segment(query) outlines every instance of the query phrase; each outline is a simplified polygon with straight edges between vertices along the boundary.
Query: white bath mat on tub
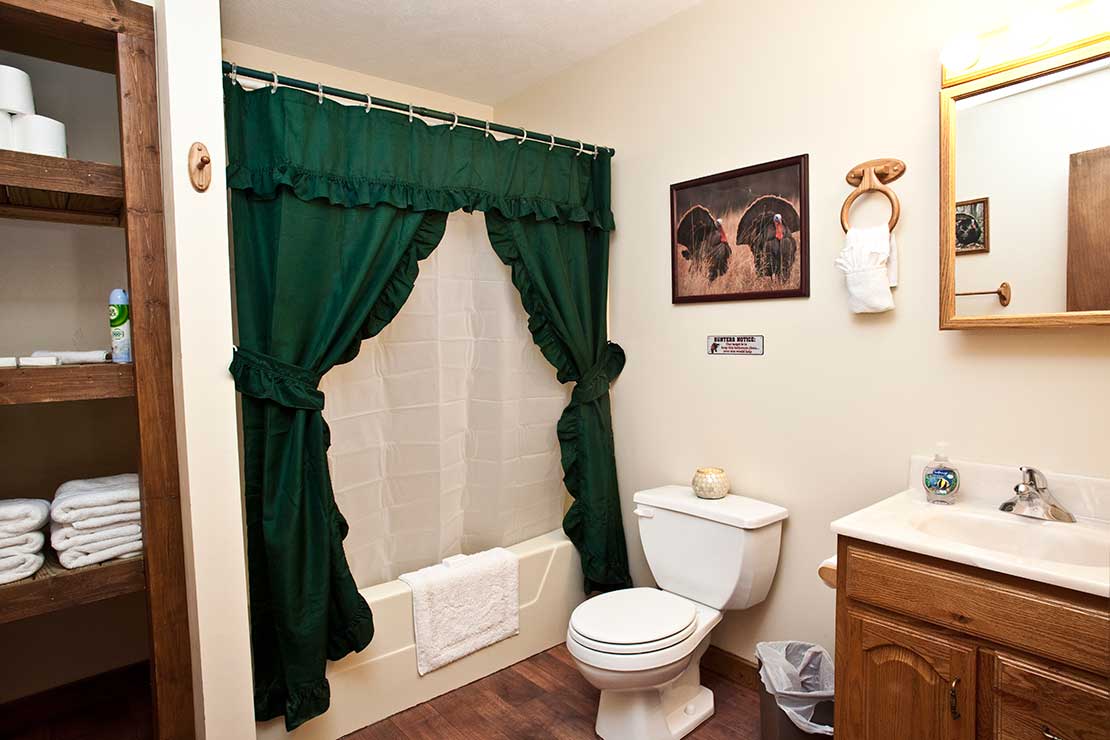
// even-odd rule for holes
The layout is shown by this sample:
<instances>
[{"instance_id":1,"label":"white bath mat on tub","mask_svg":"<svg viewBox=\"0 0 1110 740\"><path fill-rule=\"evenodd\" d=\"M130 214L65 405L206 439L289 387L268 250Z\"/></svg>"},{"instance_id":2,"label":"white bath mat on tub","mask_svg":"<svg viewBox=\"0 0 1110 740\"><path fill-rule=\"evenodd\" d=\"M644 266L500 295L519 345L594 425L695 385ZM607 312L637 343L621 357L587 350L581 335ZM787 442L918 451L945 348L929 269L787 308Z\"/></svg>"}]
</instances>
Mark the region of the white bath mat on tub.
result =
<instances>
[{"instance_id":1,"label":"white bath mat on tub","mask_svg":"<svg viewBox=\"0 0 1110 740\"><path fill-rule=\"evenodd\" d=\"M443 563L399 576L413 591L413 611L418 672L421 676L490 645L519 633L519 564L517 556L503 547L467 556L454 556Z\"/></svg>"}]
</instances>

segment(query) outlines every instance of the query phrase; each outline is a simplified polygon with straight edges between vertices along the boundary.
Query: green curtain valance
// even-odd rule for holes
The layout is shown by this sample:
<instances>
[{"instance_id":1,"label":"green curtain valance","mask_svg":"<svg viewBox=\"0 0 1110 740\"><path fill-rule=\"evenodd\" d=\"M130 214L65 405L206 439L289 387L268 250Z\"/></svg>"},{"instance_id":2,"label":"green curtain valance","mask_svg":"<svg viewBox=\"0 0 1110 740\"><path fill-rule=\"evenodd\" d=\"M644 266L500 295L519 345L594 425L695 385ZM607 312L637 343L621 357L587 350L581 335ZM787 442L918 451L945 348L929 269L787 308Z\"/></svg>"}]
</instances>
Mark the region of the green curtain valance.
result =
<instances>
[{"instance_id":1,"label":"green curtain valance","mask_svg":"<svg viewBox=\"0 0 1110 740\"><path fill-rule=\"evenodd\" d=\"M228 187L262 198L272 198L280 187L290 188L301 200L324 199L334 205L353 207L386 204L415 211L495 211L507 218L586 223L609 232L615 227L609 199L611 155L603 151L597 157L533 141L501 140L474 129L426 124L423 120L384 110L344 105L285 88L248 91L224 78L229 163L227 171Z\"/></svg>"}]
</instances>

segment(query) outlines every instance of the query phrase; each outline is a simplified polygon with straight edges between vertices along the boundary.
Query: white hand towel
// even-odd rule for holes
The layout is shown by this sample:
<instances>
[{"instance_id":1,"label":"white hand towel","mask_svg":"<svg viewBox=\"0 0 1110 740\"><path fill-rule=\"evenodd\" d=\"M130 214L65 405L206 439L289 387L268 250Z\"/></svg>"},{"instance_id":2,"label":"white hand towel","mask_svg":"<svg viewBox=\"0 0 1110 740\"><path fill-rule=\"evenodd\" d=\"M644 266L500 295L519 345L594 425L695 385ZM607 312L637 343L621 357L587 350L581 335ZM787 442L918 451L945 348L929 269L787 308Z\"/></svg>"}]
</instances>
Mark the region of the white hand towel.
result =
<instances>
[{"instance_id":1,"label":"white hand towel","mask_svg":"<svg viewBox=\"0 0 1110 740\"><path fill-rule=\"evenodd\" d=\"M51 545L55 550L60 552L75 547L87 551L97 543L122 538L138 538L141 534L141 529L139 525L135 524L112 526L91 530L78 530L70 526L51 523Z\"/></svg>"},{"instance_id":2,"label":"white hand towel","mask_svg":"<svg viewBox=\"0 0 1110 740\"><path fill-rule=\"evenodd\" d=\"M874 227L851 227L846 235L844 247L834 262L846 275L850 310L855 313L874 313L887 311L895 308L890 288L898 285L897 247L894 235L883 225Z\"/></svg>"},{"instance_id":3,"label":"white hand towel","mask_svg":"<svg viewBox=\"0 0 1110 740\"><path fill-rule=\"evenodd\" d=\"M45 525L50 512L50 504L47 500L35 499L9 499L0 501L0 535L11 535L22 534L40 529Z\"/></svg>"},{"instance_id":4,"label":"white hand towel","mask_svg":"<svg viewBox=\"0 0 1110 740\"><path fill-rule=\"evenodd\" d=\"M127 507L135 510L122 513L117 513L100 516L95 516L75 521L68 525L78 530L92 530L113 525L137 523L141 522L141 514L138 503L124 503L111 508Z\"/></svg>"},{"instance_id":5,"label":"white hand towel","mask_svg":"<svg viewBox=\"0 0 1110 740\"><path fill-rule=\"evenodd\" d=\"M399 576L413 590L413 610L418 674L423 675L519 632L519 565L517 556L504 548L495 548L462 559L452 558L450 565L439 564Z\"/></svg>"},{"instance_id":6,"label":"white hand towel","mask_svg":"<svg viewBox=\"0 0 1110 740\"><path fill-rule=\"evenodd\" d=\"M21 554L33 554L38 553L42 550L45 540L45 536L40 530L16 535L0 534L0 558Z\"/></svg>"},{"instance_id":7,"label":"white hand towel","mask_svg":"<svg viewBox=\"0 0 1110 740\"><path fill-rule=\"evenodd\" d=\"M45 560L44 555L37 553L23 554L0 557L0 585L14 582L33 575L41 568Z\"/></svg>"},{"instance_id":8,"label":"white hand towel","mask_svg":"<svg viewBox=\"0 0 1110 740\"><path fill-rule=\"evenodd\" d=\"M105 350L77 351L58 351L36 350L32 352L31 357L37 358L42 357L56 357L61 365L101 363L107 362L109 351Z\"/></svg>"},{"instance_id":9,"label":"white hand towel","mask_svg":"<svg viewBox=\"0 0 1110 740\"><path fill-rule=\"evenodd\" d=\"M65 482L57 489L51 509L51 517L54 521L66 524L95 517L140 511L138 477L135 473Z\"/></svg>"},{"instance_id":10,"label":"white hand towel","mask_svg":"<svg viewBox=\"0 0 1110 740\"><path fill-rule=\"evenodd\" d=\"M142 541L141 536L134 535L127 537L120 537L93 543L87 545L70 547L58 553L59 561L63 567L70 569L98 563L117 558L139 554L142 549Z\"/></svg>"}]
</instances>

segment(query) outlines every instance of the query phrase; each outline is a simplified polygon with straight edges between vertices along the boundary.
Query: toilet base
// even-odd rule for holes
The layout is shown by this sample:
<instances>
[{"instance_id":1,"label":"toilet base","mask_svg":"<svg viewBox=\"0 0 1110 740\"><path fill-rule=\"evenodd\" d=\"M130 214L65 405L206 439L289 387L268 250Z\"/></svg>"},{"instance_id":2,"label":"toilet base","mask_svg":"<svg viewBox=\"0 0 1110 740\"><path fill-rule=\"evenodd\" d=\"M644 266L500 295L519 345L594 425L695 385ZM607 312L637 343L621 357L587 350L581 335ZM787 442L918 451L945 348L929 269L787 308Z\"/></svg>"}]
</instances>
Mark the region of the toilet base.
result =
<instances>
[{"instance_id":1,"label":"toilet base","mask_svg":"<svg viewBox=\"0 0 1110 740\"><path fill-rule=\"evenodd\" d=\"M691 656L688 667L674 680L664 685L651 688L628 690L602 689L595 730L603 740L677 740L687 735L715 713L713 692L700 684L700 660L709 644L708 635Z\"/></svg>"}]
</instances>

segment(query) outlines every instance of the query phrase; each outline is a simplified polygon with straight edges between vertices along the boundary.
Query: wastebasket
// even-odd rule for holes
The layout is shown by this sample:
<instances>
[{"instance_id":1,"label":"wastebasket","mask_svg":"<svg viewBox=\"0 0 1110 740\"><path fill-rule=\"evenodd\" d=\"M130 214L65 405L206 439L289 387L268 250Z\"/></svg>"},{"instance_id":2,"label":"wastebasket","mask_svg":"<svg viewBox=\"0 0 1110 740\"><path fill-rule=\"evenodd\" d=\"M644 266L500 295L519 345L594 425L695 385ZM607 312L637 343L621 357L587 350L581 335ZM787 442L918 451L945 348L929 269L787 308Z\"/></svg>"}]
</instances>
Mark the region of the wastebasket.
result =
<instances>
[{"instance_id":1,"label":"wastebasket","mask_svg":"<svg viewBox=\"0 0 1110 740\"><path fill-rule=\"evenodd\" d=\"M833 736L834 703L833 699L834 673L831 656L821 646L795 641L757 643L756 651L761 679L760 696L761 740L815 740L814 736Z\"/></svg>"}]
</instances>

